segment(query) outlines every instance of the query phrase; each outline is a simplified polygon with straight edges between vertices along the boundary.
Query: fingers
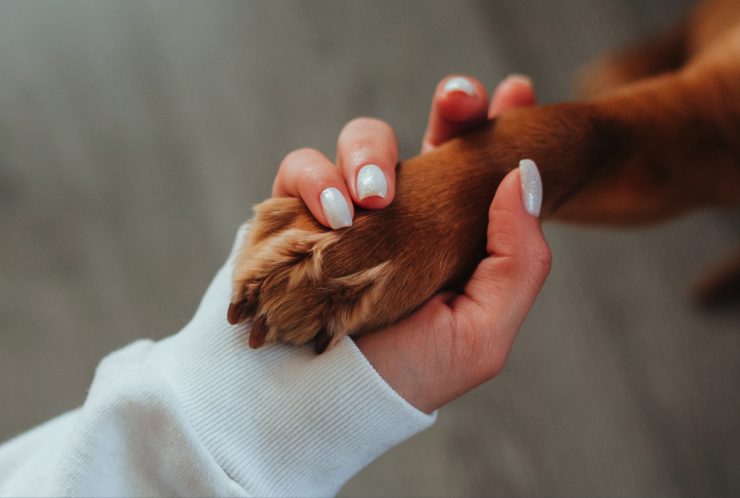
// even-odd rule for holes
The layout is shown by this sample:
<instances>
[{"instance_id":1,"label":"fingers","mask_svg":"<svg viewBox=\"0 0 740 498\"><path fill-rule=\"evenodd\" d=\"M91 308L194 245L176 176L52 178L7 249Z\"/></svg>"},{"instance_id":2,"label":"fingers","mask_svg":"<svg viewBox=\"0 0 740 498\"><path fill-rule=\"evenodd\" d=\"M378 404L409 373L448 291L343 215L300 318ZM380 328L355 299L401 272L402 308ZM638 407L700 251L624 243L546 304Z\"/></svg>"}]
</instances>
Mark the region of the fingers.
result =
<instances>
[{"instance_id":1,"label":"fingers","mask_svg":"<svg viewBox=\"0 0 740 498\"><path fill-rule=\"evenodd\" d=\"M427 128L422 143L422 152L426 152L460 134L486 119L488 107L488 97L486 89L480 82L470 77L453 75L444 79L438 84L434 94Z\"/></svg>"},{"instance_id":2,"label":"fingers","mask_svg":"<svg viewBox=\"0 0 740 498\"><path fill-rule=\"evenodd\" d=\"M316 219L322 224L335 229L351 226L354 213L353 202L366 209L377 209L387 206L393 199L395 191L395 168L398 158L396 138L391 128L380 120L369 118L358 118L347 124L340 134L337 147L337 167L321 153L312 149L301 149L288 154L281 164L273 186L272 195L278 197L298 197L302 199Z\"/></svg>"},{"instance_id":3,"label":"fingers","mask_svg":"<svg viewBox=\"0 0 740 498\"><path fill-rule=\"evenodd\" d=\"M488 112L488 118L492 118L501 113L515 108L533 106L536 102L536 100L531 79L526 76L514 74L509 76L498 85L494 93Z\"/></svg>"},{"instance_id":4,"label":"fingers","mask_svg":"<svg viewBox=\"0 0 740 498\"><path fill-rule=\"evenodd\" d=\"M357 205L367 209L377 209L385 207L393 201L395 190L395 168L398 161L398 149L395 134L389 125L377 119L363 117L352 120L342 130L337 141L337 161L352 199Z\"/></svg>"},{"instance_id":5,"label":"fingers","mask_svg":"<svg viewBox=\"0 0 740 498\"><path fill-rule=\"evenodd\" d=\"M460 323L465 324L460 329L460 333L469 334L469 342L477 344L489 353L481 356L483 363L479 369L481 380L495 376L502 367L510 350L517 331L534 301L549 272L551 260L551 254L542 232L538 217L542 194L542 185L536 165L531 161L522 161L519 168L509 173L499 186L490 208L487 250L490 255L481 262L465 288L464 294L455 300L451 305Z\"/></svg>"},{"instance_id":6,"label":"fingers","mask_svg":"<svg viewBox=\"0 0 740 498\"><path fill-rule=\"evenodd\" d=\"M319 222L331 228L350 227L354 215L353 202L362 208L379 209L391 204L395 194L395 169L398 161L397 142L392 129L382 121L370 118L358 118L347 124L341 132L337 144L337 169L323 154L311 149L302 149L289 154L282 163L273 186L273 195L300 197ZM462 133L471 127L499 113L517 107L533 105L535 101L531 81L524 76L512 75L499 84L489 105L486 89L480 82L470 77L450 76L440 82L435 92L427 130L423 142L423 151L429 150Z\"/></svg>"},{"instance_id":7,"label":"fingers","mask_svg":"<svg viewBox=\"0 0 740 498\"><path fill-rule=\"evenodd\" d=\"M322 224L333 229L351 226L354 213L351 199L340 170L330 161L318 151L311 149L300 149L287 155L281 164L273 186L273 197L298 197L302 199L315 218Z\"/></svg>"},{"instance_id":8,"label":"fingers","mask_svg":"<svg viewBox=\"0 0 740 498\"><path fill-rule=\"evenodd\" d=\"M463 133L476 125L501 113L515 108L534 105L536 101L531 80L526 76L514 74L503 80L497 87L489 106L486 89L478 80L465 76L450 76L442 80L438 85L434 95L427 128L422 145L422 152L426 152Z\"/></svg>"}]
</instances>

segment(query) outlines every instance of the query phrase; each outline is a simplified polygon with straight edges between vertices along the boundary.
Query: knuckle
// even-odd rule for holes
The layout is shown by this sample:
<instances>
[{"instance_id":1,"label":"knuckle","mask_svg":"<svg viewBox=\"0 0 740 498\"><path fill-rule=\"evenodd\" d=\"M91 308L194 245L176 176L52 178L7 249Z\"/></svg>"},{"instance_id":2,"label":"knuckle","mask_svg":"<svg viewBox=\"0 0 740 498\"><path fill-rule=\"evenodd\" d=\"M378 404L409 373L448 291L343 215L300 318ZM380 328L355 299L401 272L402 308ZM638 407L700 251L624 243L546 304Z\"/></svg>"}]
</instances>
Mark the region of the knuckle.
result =
<instances>
[{"instance_id":1,"label":"knuckle","mask_svg":"<svg viewBox=\"0 0 740 498\"><path fill-rule=\"evenodd\" d=\"M507 355L501 353L495 350L487 360L481 370L479 381L484 382L494 378L501 374L506 365L507 359Z\"/></svg>"},{"instance_id":2,"label":"knuckle","mask_svg":"<svg viewBox=\"0 0 740 498\"><path fill-rule=\"evenodd\" d=\"M543 246L534 249L532 256L532 261L536 269L538 274L546 276L549 274L552 266L552 252L546 244L541 245Z\"/></svg>"},{"instance_id":3,"label":"knuckle","mask_svg":"<svg viewBox=\"0 0 740 498\"><path fill-rule=\"evenodd\" d=\"M490 378L494 378L502 373L506 365L506 356L500 354L496 354L492 360L490 365L490 369L489 374L490 374Z\"/></svg>"},{"instance_id":4,"label":"knuckle","mask_svg":"<svg viewBox=\"0 0 740 498\"><path fill-rule=\"evenodd\" d=\"M281 167L289 166L296 163L301 160L320 154L318 150L311 148L305 147L289 152L283 159L281 163Z\"/></svg>"},{"instance_id":5,"label":"knuckle","mask_svg":"<svg viewBox=\"0 0 740 498\"><path fill-rule=\"evenodd\" d=\"M377 118L366 116L361 116L353 119L350 123L351 125L356 126L368 127L377 128L384 128L389 126L385 122Z\"/></svg>"},{"instance_id":6,"label":"knuckle","mask_svg":"<svg viewBox=\"0 0 740 498\"><path fill-rule=\"evenodd\" d=\"M397 140L391 127L383 121L375 118L359 117L349 122L341 132L338 141L338 161L343 167L351 169L368 162L376 163L384 169L388 169L397 162Z\"/></svg>"},{"instance_id":7,"label":"knuckle","mask_svg":"<svg viewBox=\"0 0 740 498\"><path fill-rule=\"evenodd\" d=\"M363 156L361 157L371 156L377 147L376 141L366 136L355 136L347 145L347 151L353 156Z\"/></svg>"},{"instance_id":8,"label":"knuckle","mask_svg":"<svg viewBox=\"0 0 740 498\"><path fill-rule=\"evenodd\" d=\"M348 137L350 135L363 128L366 118L362 117L356 117L349 121L345 125L340 132L339 138L339 142L345 141Z\"/></svg>"},{"instance_id":9,"label":"knuckle","mask_svg":"<svg viewBox=\"0 0 740 498\"><path fill-rule=\"evenodd\" d=\"M371 126L378 130L387 134L393 134L393 130L389 124L382 120L377 118L366 118L369 126Z\"/></svg>"},{"instance_id":10,"label":"knuckle","mask_svg":"<svg viewBox=\"0 0 740 498\"><path fill-rule=\"evenodd\" d=\"M347 123L340 133L339 142L351 139L351 143L355 143L358 136L373 136L379 134L393 134L392 128L384 121L377 118L362 116L353 119Z\"/></svg>"}]
</instances>

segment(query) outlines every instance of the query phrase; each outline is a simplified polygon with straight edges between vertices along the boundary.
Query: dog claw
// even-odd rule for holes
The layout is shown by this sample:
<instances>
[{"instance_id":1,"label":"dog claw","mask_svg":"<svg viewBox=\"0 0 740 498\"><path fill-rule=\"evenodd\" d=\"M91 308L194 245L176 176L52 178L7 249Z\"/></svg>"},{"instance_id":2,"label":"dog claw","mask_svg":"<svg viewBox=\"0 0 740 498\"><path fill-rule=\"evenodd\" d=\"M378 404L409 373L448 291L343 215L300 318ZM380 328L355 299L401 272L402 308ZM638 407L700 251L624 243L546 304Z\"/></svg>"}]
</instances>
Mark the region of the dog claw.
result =
<instances>
[{"instance_id":1,"label":"dog claw","mask_svg":"<svg viewBox=\"0 0 740 498\"><path fill-rule=\"evenodd\" d=\"M253 349L257 349L265 344L267 333L268 335L269 329L266 320L264 316L261 316L253 322L249 337L249 346Z\"/></svg>"},{"instance_id":2,"label":"dog claw","mask_svg":"<svg viewBox=\"0 0 740 498\"><path fill-rule=\"evenodd\" d=\"M234 325L244 321L253 316L256 308L256 302L251 303L245 299L243 299L238 302L232 302L229 307L227 314L227 319L230 324Z\"/></svg>"},{"instance_id":3,"label":"dog claw","mask_svg":"<svg viewBox=\"0 0 740 498\"><path fill-rule=\"evenodd\" d=\"M242 309L241 303L236 303L232 302L229 306L227 314L227 319L230 324L234 325L240 322L241 312L241 307Z\"/></svg>"},{"instance_id":4,"label":"dog claw","mask_svg":"<svg viewBox=\"0 0 740 498\"><path fill-rule=\"evenodd\" d=\"M325 330L321 330L316 336L314 346L315 344L315 350L316 354L321 354L325 352L331 342L332 337L328 334L327 334Z\"/></svg>"}]
</instances>

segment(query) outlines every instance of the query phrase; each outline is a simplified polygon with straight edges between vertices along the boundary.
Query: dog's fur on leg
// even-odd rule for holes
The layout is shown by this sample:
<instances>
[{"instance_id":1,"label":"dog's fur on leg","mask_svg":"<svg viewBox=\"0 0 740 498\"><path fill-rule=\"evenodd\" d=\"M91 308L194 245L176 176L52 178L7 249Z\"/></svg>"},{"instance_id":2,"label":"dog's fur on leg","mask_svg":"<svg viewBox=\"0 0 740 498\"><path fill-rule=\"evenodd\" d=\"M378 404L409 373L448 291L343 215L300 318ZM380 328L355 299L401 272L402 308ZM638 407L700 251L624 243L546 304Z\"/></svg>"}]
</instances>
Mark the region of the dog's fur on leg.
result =
<instances>
[{"instance_id":1,"label":"dog's fur on leg","mask_svg":"<svg viewBox=\"0 0 740 498\"><path fill-rule=\"evenodd\" d=\"M523 158L531 158L539 165L545 187L543 217L576 222L620 225L656 222L702 206L727 206L740 204L740 110L740 3L734 0L709 0L666 36L604 62L597 73L592 72L586 101L515 110L427 154L399 163L396 200L384 210L358 212L353 227L333 232L318 224L299 199L271 199L257 206L251 230L235 266L233 299L227 315L231 324L255 317L252 347L277 341L303 345L317 336L319 353L347 334L360 333L389 324L412 312L435 292L464 278L484 255L488 208L500 180Z\"/></svg>"}]
</instances>

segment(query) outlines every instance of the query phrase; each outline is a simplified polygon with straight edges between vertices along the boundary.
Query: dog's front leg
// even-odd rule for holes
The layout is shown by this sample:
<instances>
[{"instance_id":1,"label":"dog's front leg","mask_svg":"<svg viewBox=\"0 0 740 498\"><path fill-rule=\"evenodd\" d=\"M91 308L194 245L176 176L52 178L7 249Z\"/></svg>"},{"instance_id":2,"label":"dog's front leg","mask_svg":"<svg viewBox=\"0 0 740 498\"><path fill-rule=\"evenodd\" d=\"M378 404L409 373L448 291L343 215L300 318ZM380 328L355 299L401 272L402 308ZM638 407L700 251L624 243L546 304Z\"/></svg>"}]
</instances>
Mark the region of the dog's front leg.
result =
<instances>
[{"instance_id":1,"label":"dog's front leg","mask_svg":"<svg viewBox=\"0 0 740 498\"><path fill-rule=\"evenodd\" d=\"M689 80L678 73L642 83L608 98L592 102L556 105L512 111L477 131L399 165L396 199L384 210L358 213L353 226L339 231L329 231L318 224L298 199L272 199L258 206L252 230L236 265L229 320L234 323L254 317L252 346L278 341L302 344L318 336L320 350L347 334L358 333L389 324L410 313L439 289L461 281L484 255L488 208L500 180L524 158L534 158L542 171L545 193L542 215L582 222L605 223L629 223L653 221L714 200L706 181L697 183L693 170L702 160L712 168L709 177L736 165L726 143L719 138L715 116L700 109L699 93Z\"/></svg>"}]
</instances>

